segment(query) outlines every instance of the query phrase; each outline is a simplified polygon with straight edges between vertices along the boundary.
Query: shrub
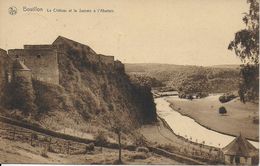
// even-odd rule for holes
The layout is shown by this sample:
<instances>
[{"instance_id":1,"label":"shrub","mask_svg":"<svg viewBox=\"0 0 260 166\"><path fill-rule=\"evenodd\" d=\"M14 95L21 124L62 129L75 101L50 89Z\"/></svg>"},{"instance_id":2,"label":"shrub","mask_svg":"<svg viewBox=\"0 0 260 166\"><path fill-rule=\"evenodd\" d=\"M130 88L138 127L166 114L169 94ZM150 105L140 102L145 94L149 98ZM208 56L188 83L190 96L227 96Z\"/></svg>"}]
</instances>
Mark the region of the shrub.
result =
<instances>
[{"instance_id":1,"label":"shrub","mask_svg":"<svg viewBox=\"0 0 260 166\"><path fill-rule=\"evenodd\" d=\"M148 156L144 153L137 152L139 153L135 153L130 157L133 159L146 159L147 157Z\"/></svg>"},{"instance_id":2,"label":"shrub","mask_svg":"<svg viewBox=\"0 0 260 166\"><path fill-rule=\"evenodd\" d=\"M87 144L86 147L86 152L94 151L94 143L89 143L91 144Z\"/></svg>"},{"instance_id":3,"label":"shrub","mask_svg":"<svg viewBox=\"0 0 260 166\"><path fill-rule=\"evenodd\" d=\"M48 148L46 146L42 149L41 154L41 156L47 158L48 158L47 152Z\"/></svg>"},{"instance_id":4,"label":"shrub","mask_svg":"<svg viewBox=\"0 0 260 166\"><path fill-rule=\"evenodd\" d=\"M229 93L225 94L219 97L219 101L222 103L228 102L235 98L236 96L234 94L230 94Z\"/></svg>"},{"instance_id":5,"label":"shrub","mask_svg":"<svg viewBox=\"0 0 260 166\"><path fill-rule=\"evenodd\" d=\"M178 97L181 98L186 98L186 94L182 92L179 92Z\"/></svg>"},{"instance_id":6,"label":"shrub","mask_svg":"<svg viewBox=\"0 0 260 166\"><path fill-rule=\"evenodd\" d=\"M196 98L203 98L208 96L209 94L206 92L199 92L196 94Z\"/></svg>"},{"instance_id":7,"label":"shrub","mask_svg":"<svg viewBox=\"0 0 260 166\"><path fill-rule=\"evenodd\" d=\"M190 94L188 95L186 95L186 99L192 100L193 98L194 97Z\"/></svg>"},{"instance_id":8,"label":"shrub","mask_svg":"<svg viewBox=\"0 0 260 166\"><path fill-rule=\"evenodd\" d=\"M32 133L31 135L32 139L37 140L38 138L38 137L37 133Z\"/></svg>"},{"instance_id":9,"label":"shrub","mask_svg":"<svg viewBox=\"0 0 260 166\"><path fill-rule=\"evenodd\" d=\"M57 153L57 150L54 150L56 149L51 146L49 146L47 150L49 151L47 152Z\"/></svg>"},{"instance_id":10,"label":"shrub","mask_svg":"<svg viewBox=\"0 0 260 166\"><path fill-rule=\"evenodd\" d=\"M259 117L254 117L253 120L254 125L255 124L259 124Z\"/></svg>"},{"instance_id":11,"label":"shrub","mask_svg":"<svg viewBox=\"0 0 260 166\"><path fill-rule=\"evenodd\" d=\"M222 106L222 107L219 108L219 113L222 114L226 114L227 112L226 108Z\"/></svg>"},{"instance_id":12,"label":"shrub","mask_svg":"<svg viewBox=\"0 0 260 166\"><path fill-rule=\"evenodd\" d=\"M137 147L136 151L138 152L142 152L147 153L149 152L149 149L145 147Z\"/></svg>"},{"instance_id":13,"label":"shrub","mask_svg":"<svg viewBox=\"0 0 260 166\"><path fill-rule=\"evenodd\" d=\"M143 146L147 145L147 141L144 136L140 134L136 134L134 138L134 144L137 146Z\"/></svg>"},{"instance_id":14,"label":"shrub","mask_svg":"<svg viewBox=\"0 0 260 166\"><path fill-rule=\"evenodd\" d=\"M103 145L104 147L104 144L108 142L107 139L107 137L106 137L104 132L102 131L98 131L98 133L95 137L96 144L101 146L101 152L102 150Z\"/></svg>"}]
</instances>

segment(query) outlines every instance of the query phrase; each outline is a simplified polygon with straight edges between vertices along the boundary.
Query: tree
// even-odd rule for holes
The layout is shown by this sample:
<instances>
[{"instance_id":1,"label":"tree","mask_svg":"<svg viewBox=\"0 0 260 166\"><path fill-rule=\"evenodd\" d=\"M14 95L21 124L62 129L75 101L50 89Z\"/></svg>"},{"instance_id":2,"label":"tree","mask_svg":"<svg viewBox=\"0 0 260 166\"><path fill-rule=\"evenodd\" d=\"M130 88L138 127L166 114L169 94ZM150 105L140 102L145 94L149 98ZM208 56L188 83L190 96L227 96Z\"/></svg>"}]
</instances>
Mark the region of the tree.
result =
<instances>
[{"instance_id":1,"label":"tree","mask_svg":"<svg viewBox=\"0 0 260 166\"><path fill-rule=\"evenodd\" d=\"M104 132L102 131L98 131L98 133L95 137L96 143L101 146L101 150L102 152L102 147L103 147L106 142L107 144L107 139Z\"/></svg>"},{"instance_id":2,"label":"tree","mask_svg":"<svg viewBox=\"0 0 260 166\"><path fill-rule=\"evenodd\" d=\"M110 130L116 134L117 134L118 140L119 156L118 160L118 164L120 164L122 163L121 154L122 145L121 140L122 133L126 133L126 132L130 133L134 127L134 124L132 123L132 119L128 113L127 112L117 111L109 111L111 112L107 112L103 117L103 119L108 126Z\"/></svg>"},{"instance_id":3,"label":"tree","mask_svg":"<svg viewBox=\"0 0 260 166\"><path fill-rule=\"evenodd\" d=\"M222 106L222 107L219 108L219 114L221 114L222 115L227 113L227 112L226 108Z\"/></svg>"},{"instance_id":4,"label":"tree","mask_svg":"<svg viewBox=\"0 0 260 166\"><path fill-rule=\"evenodd\" d=\"M148 141L146 139L143 135L138 132L135 132L134 135L134 144L137 146L146 146Z\"/></svg>"},{"instance_id":5,"label":"tree","mask_svg":"<svg viewBox=\"0 0 260 166\"><path fill-rule=\"evenodd\" d=\"M237 32L234 39L230 43L228 47L229 50L234 50L236 55L239 57L244 64L241 65L241 69L240 73L242 78L240 82L239 91L240 98L243 103L246 100L258 100L259 94L259 38L259 0L248 0L249 5L250 5L249 9L249 13L245 13L245 16L243 17L243 21L246 25L246 28Z\"/></svg>"}]
</instances>

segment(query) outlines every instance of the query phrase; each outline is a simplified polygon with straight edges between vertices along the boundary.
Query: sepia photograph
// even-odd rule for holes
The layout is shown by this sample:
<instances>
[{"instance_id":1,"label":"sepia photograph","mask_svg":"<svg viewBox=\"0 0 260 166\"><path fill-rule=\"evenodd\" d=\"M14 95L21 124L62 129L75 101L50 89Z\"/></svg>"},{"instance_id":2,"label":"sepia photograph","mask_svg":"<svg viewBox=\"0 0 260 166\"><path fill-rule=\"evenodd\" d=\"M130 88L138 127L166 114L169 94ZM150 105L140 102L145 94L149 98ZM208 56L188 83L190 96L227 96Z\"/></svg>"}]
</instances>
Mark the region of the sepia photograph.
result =
<instances>
[{"instance_id":1,"label":"sepia photograph","mask_svg":"<svg viewBox=\"0 0 260 166\"><path fill-rule=\"evenodd\" d=\"M115 0L44 0L0 0L0 164L97 165L259 165L259 0Z\"/></svg>"}]
</instances>

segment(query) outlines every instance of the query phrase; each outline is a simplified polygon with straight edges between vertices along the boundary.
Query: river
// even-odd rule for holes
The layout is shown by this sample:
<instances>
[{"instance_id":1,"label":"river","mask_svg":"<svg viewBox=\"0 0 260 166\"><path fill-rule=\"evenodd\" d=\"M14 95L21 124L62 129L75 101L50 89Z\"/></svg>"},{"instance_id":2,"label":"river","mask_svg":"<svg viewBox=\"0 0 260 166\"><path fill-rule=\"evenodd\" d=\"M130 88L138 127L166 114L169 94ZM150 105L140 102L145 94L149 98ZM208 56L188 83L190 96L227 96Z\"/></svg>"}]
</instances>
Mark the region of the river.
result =
<instances>
[{"instance_id":1,"label":"river","mask_svg":"<svg viewBox=\"0 0 260 166\"><path fill-rule=\"evenodd\" d=\"M235 137L219 133L208 129L194 121L193 119L187 116L182 115L178 112L174 110L170 107L170 103L165 100L165 97L161 97L156 99L155 100L157 110L157 114L166 121L175 133L194 142L201 143L203 142L206 145L222 148L224 147L232 141ZM259 147L259 142L251 141L250 142L251 144L257 148Z\"/></svg>"}]
</instances>

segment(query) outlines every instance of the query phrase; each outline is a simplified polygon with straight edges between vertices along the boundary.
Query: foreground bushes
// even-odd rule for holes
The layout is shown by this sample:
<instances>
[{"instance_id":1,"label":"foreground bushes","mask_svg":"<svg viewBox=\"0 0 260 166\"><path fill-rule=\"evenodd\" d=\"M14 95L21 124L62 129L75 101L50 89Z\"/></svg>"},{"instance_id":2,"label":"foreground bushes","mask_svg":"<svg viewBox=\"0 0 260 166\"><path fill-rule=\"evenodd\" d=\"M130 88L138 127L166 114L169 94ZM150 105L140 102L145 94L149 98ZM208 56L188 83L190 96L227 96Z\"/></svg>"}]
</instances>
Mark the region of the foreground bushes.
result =
<instances>
[{"instance_id":1,"label":"foreground bushes","mask_svg":"<svg viewBox=\"0 0 260 166\"><path fill-rule=\"evenodd\" d=\"M107 137L106 137L104 132L103 131L99 131L95 137L96 143L97 144L101 146L101 150L102 152L102 148L104 145L105 144L108 142Z\"/></svg>"},{"instance_id":2,"label":"foreground bushes","mask_svg":"<svg viewBox=\"0 0 260 166\"><path fill-rule=\"evenodd\" d=\"M35 98L34 90L30 79L23 75L17 75L15 80L14 80L6 87L4 101L5 106L10 109L16 109L21 110L23 114L27 115L31 114L35 114L35 112L37 108L34 102Z\"/></svg>"}]
</instances>

